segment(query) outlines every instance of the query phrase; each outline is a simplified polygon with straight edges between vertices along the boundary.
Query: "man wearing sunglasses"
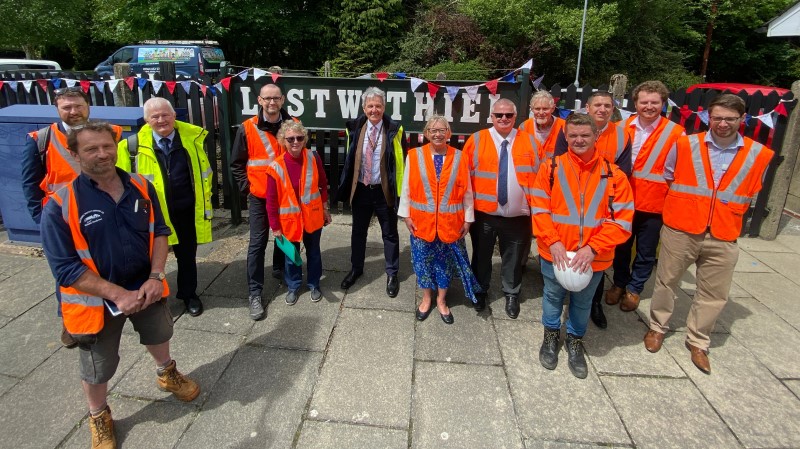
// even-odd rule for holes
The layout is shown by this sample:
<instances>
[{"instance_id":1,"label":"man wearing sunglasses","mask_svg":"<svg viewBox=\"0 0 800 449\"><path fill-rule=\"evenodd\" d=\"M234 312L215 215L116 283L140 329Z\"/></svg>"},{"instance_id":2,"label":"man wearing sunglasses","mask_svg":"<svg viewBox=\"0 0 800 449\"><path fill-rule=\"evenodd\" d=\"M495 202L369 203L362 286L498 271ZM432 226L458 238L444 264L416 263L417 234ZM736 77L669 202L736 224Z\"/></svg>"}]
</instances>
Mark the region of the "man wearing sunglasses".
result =
<instances>
[{"instance_id":1,"label":"man wearing sunglasses","mask_svg":"<svg viewBox=\"0 0 800 449\"><path fill-rule=\"evenodd\" d=\"M66 145L68 132L74 127L85 124L89 118L89 96L78 86L55 89L54 94L54 102L60 121L49 126L30 133L22 157L22 188L29 212L35 223L40 224L42 209L49 197L59 189L75 179L80 173L80 166L69 153ZM78 343L62 328L61 341L64 346L72 349ZM122 129L118 126L113 126L117 141L121 136ZM60 294L56 288L56 297L58 301L58 315L61 316Z\"/></svg>"},{"instance_id":2,"label":"man wearing sunglasses","mask_svg":"<svg viewBox=\"0 0 800 449\"><path fill-rule=\"evenodd\" d=\"M283 122L289 120L299 121L282 108L285 98L280 88L274 84L266 84L260 90L258 98L259 110L255 116L244 121L240 127L234 140L230 165L233 176L236 181L242 195L247 195L250 233L247 257L247 274L249 294L249 314L251 319L260 321L264 316L265 312L262 296L264 277L265 254L268 241L268 228L269 220L266 209L267 168L284 150L278 142L276 136ZM272 258L272 276L279 281L283 279L284 253L274 244Z\"/></svg>"},{"instance_id":3,"label":"man wearing sunglasses","mask_svg":"<svg viewBox=\"0 0 800 449\"><path fill-rule=\"evenodd\" d=\"M522 280L522 261L526 258L532 235L531 207L533 186L543 155L532 134L514 128L517 115L516 105L508 99L500 99L493 106L491 116L493 127L478 132L469 137L462 149L468 158L475 198L475 221L470 230L473 248L471 266L483 292L476 294L475 310L480 311L485 308L492 270L492 257L496 241L500 243L502 289L506 302L505 311L510 318L516 319L519 313L518 298Z\"/></svg>"}]
</instances>

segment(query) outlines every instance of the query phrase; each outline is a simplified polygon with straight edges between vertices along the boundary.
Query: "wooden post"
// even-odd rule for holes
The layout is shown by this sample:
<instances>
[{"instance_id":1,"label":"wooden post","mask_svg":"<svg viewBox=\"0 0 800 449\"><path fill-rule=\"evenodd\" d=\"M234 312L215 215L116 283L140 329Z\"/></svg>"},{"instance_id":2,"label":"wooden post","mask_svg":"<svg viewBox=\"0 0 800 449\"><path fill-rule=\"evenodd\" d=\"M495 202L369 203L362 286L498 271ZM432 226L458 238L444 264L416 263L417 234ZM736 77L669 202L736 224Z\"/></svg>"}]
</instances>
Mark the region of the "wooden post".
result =
<instances>
[{"instance_id":1,"label":"wooden post","mask_svg":"<svg viewBox=\"0 0 800 449\"><path fill-rule=\"evenodd\" d=\"M131 75L130 65L126 63L116 63L114 66L114 75L115 79L123 81L118 83L113 95L114 101L114 106L120 107L131 106L137 106L137 105L134 99L133 93L127 86L124 81L124 79Z\"/></svg>"},{"instance_id":2,"label":"wooden post","mask_svg":"<svg viewBox=\"0 0 800 449\"><path fill-rule=\"evenodd\" d=\"M789 117L785 135L780 151L776 151L776 158L780 158L780 162L776 169L772 184L764 188L770 188L767 203L767 215L762 224L759 236L767 240L774 240L777 236L780 222L798 156L798 151L800 147L800 108L795 106ZM800 98L800 81L795 81L792 85L791 90L795 98Z\"/></svg>"},{"instance_id":3,"label":"wooden post","mask_svg":"<svg viewBox=\"0 0 800 449\"><path fill-rule=\"evenodd\" d=\"M171 61L159 61L159 71L161 78L161 80L166 81L175 81L176 77L175 62Z\"/></svg>"},{"instance_id":4,"label":"wooden post","mask_svg":"<svg viewBox=\"0 0 800 449\"><path fill-rule=\"evenodd\" d=\"M615 122L622 120L622 116L619 111L622 107L627 86L627 76L623 74L613 74L610 81L609 91L612 95L614 102L618 105L614 110L611 120Z\"/></svg>"}]
</instances>

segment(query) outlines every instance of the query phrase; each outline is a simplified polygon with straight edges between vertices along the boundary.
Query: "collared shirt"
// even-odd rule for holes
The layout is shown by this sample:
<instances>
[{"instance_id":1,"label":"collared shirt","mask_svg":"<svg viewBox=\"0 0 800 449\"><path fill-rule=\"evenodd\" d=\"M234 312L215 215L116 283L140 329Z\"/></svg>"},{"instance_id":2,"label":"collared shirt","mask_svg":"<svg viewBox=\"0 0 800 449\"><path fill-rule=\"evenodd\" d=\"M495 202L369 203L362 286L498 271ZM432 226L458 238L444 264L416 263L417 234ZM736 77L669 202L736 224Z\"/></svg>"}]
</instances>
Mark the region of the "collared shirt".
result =
<instances>
[{"instance_id":1,"label":"collared shirt","mask_svg":"<svg viewBox=\"0 0 800 449\"><path fill-rule=\"evenodd\" d=\"M549 128L545 131L540 129L534 117L533 123L535 134L536 139L540 142L544 143L547 139L555 124L555 118L551 116L551 123Z\"/></svg>"},{"instance_id":2,"label":"collared shirt","mask_svg":"<svg viewBox=\"0 0 800 449\"><path fill-rule=\"evenodd\" d=\"M158 134L154 131L152 132L154 147L161 151L163 153L164 151L161 144L161 139L165 138L169 141L167 145L168 151L164 154L168 154L174 149L172 143L175 138L176 131L174 129L169 135L165 137Z\"/></svg>"},{"instance_id":3,"label":"collared shirt","mask_svg":"<svg viewBox=\"0 0 800 449\"><path fill-rule=\"evenodd\" d=\"M505 139L492 126L489 131L497 152L499 162L502 141L506 140L509 142L507 147L508 153L507 178L508 184L507 188L508 200L505 206L501 206L498 202L497 209L489 215L508 217L515 217L525 215L530 216L530 209L527 198L521 188L517 176L512 149L518 130L514 128Z\"/></svg>"},{"instance_id":4,"label":"collared shirt","mask_svg":"<svg viewBox=\"0 0 800 449\"><path fill-rule=\"evenodd\" d=\"M64 130L64 134L67 135L71 132L72 128L71 126L62 121L61 124Z\"/></svg>"},{"instance_id":5,"label":"collared shirt","mask_svg":"<svg viewBox=\"0 0 800 449\"><path fill-rule=\"evenodd\" d=\"M635 131L631 149L631 160L632 164L635 163L637 157L640 150L643 145L652 134L663 118L662 116L649 125L644 127L640 124L638 115L631 123L629 126L635 127Z\"/></svg>"},{"instance_id":6,"label":"collared shirt","mask_svg":"<svg viewBox=\"0 0 800 449\"><path fill-rule=\"evenodd\" d=\"M373 125L368 119L366 125L366 130L364 140L364 145L362 148L362 157L361 172L359 176L361 182L365 184L381 184L380 168L381 148L383 140L382 126L383 122L379 121L377 125ZM372 157L372 172L365 181L367 165L363 162L370 153ZM374 143L370 139L373 127L377 129L377 139Z\"/></svg>"},{"instance_id":7,"label":"collared shirt","mask_svg":"<svg viewBox=\"0 0 800 449\"><path fill-rule=\"evenodd\" d=\"M85 174L79 175L74 189L78 206L81 231L86 239L90 253L101 277L106 280L129 290L138 289L148 278L151 268L151 259L149 253L149 211L143 207L143 197L131 183L129 174L117 168L124 190L118 203ZM69 226L62 217L62 207L55 201L49 201L44 208L41 227L43 248L54 276L60 285L67 286L73 285L88 268L82 261L75 248ZM154 187L148 183L148 193L155 216L154 225L154 236L168 236L171 232L165 223Z\"/></svg>"},{"instance_id":8,"label":"collared shirt","mask_svg":"<svg viewBox=\"0 0 800 449\"><path fill-rule=\"evenodd\" d=\"M723 148L717 144L713 137L713 133L710 131L706 133L704 140L708 147L712 173L715 188L719 187L722 178L727 171L739 150L744 146L744 140L742 136L737 133L737 139L729 145ZM673 145L666 157L664 171L664 178L669 182L674 181L674 172L677 161L677 147Z\"/></svg>"}]
</instances>

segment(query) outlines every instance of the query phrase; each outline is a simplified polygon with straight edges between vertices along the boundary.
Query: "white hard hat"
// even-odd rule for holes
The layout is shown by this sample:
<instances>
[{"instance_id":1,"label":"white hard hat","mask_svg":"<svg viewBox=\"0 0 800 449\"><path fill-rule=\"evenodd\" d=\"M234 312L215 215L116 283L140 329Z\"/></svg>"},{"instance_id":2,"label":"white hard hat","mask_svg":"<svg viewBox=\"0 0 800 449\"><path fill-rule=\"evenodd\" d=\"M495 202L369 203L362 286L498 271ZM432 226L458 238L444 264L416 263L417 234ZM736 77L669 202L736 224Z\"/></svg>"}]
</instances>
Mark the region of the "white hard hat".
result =
<instances>
[{"instance_id":1,"label":"white hard hat","mask_svg":"<svg viewBox=\"0 0 800 449\"><path fill-rule=\"evenodd\" d=\"M572 267L568 267L564 270L560 270L558 266L554 264L554 268L555 276L560 285L567 290L573 292L579 292L586 288L589 284L593 275L593 271L590 269L582 273L574 271ZM568 251L567 254L568 259L571 260L575 257L575 252Z\"/></svg>"}]
</instances>

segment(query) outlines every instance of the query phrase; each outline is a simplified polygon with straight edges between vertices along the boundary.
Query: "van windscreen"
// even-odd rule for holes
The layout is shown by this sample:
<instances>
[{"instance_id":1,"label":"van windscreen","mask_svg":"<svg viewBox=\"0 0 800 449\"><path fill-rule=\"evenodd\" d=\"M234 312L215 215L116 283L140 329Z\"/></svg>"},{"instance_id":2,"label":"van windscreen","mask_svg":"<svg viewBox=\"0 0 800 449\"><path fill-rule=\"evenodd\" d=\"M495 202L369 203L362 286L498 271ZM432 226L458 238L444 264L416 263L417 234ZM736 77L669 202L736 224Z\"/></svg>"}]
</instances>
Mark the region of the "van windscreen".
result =
<instances>
[{"instance_id":1,"label":"van windscreen","mask_svg":"<svg viewBox=\"0 0 800 449\"><path fill-rule=\"evenodd\" d=\"M203 47L201 50L202 55L205 60L211 62L217 62L224 61L225 59L223 52L221 48Z\"/></svg>"},{"instance_id":2,"label":"van windscreen","mask_svg":"<svg viewBox=\"0 0 800 449\"><path fill-rule=\"evenodd\" d=\"M140 63L150 63L164 61L182 62L192 60L195 56L195 49L190 47L148 47L146 48L139 48L137 61Z\"/></svg>"}]
</instances>

